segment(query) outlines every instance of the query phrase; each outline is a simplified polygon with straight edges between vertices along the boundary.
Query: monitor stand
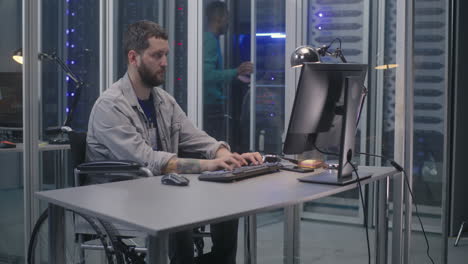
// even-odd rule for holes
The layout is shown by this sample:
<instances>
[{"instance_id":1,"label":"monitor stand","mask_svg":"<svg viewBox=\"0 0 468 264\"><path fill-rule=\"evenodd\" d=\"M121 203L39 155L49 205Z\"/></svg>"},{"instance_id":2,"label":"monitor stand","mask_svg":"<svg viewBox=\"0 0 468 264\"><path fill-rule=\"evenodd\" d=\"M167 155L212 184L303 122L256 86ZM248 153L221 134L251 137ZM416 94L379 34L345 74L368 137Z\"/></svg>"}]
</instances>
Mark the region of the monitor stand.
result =
<instances>
[{"instance_id":1,"label":"monitor stand","mask_svg":"<svg viewBox=\"0 0 468 264\"><path fill-rule=\"evenodd\" d=\"M315 183L332 185L343 186L353 183L358 181L357 175L353 171L351 176L345 177L338 177L338 170L326 170L322 172L297 179L302 182ZM365 179L370 178L372 174L368 173L359 173L359 182Z\"/></svg>"}]
</instances>

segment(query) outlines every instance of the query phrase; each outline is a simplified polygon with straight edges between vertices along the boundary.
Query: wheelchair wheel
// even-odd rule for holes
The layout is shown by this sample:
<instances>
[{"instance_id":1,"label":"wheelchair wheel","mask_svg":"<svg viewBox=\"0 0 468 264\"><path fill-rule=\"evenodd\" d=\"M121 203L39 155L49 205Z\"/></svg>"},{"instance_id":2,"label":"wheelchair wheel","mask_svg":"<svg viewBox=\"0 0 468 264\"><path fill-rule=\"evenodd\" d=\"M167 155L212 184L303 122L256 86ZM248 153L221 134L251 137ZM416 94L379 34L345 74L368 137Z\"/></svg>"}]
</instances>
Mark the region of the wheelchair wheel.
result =
<instances>
[{"instance_id":1,"label":"wheelchair wheel","mask_svg":"<svg viewBox=\"0 0 468 264\"><path fill-rule=\"evenodd\" d=\"M146 257L147 249L140 246L135 242L134 237L127 237L125 238L118 235L118 230L115 229L114 225L108 222L102 220L98 220L102 227L109 236L110 239L109 243L111 244L112 248L121 253L123 257L126 264L146 264L145 257Z\"/></svg>"},{"instance_id":2,"label":"wheelchair wheel","mask_svg":"<svg viewBox=\"0 0 468 264\"><path fill-rule=\"evenodd\" d=\"M65 235L64 244L65 251L64 253L66 264L90 264L97 263L120 264L125 264L123 256L119 251L112 248L112 240L114 240L105 230L98 221L93 218L75 212L65 211ZM36 264L49 263L49 245L48 210L45 210L41 215L35 225L32 232L28 247L27 264ZM81 227L75 223L80 223Z\"/></svg>"}]
</instances>

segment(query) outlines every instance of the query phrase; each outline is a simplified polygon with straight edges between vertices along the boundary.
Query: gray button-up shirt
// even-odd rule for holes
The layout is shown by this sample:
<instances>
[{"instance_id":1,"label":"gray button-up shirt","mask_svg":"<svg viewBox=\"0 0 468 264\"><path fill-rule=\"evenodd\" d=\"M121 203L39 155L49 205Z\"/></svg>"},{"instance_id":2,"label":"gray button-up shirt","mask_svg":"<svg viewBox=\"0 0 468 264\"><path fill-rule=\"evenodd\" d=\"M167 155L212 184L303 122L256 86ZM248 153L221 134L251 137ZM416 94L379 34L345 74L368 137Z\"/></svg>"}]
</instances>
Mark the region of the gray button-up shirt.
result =
<instances>
[{"instance_id":1,"label":"gray button-up shirt","mask_svg":"<svg viewBox=\"0 0 468 264\"><path fill-rule=\"evenodd\" d=\"M209 159L214 159L217 151L222 145L229 149L228 143L217 141L198 128L194 126L172 96L160 88L155 87L152 91L156 113L158 132L162 146L162 151L153 150L145 113L138 102L127 73L122 78L115 83L98 98L90 114L87 137L87 160L93 161L111 159L136 161L146 165L155 175L159 175L170 159L177 155L179 150L186 152L199 153Z\"/></svg>"}]
</instances>

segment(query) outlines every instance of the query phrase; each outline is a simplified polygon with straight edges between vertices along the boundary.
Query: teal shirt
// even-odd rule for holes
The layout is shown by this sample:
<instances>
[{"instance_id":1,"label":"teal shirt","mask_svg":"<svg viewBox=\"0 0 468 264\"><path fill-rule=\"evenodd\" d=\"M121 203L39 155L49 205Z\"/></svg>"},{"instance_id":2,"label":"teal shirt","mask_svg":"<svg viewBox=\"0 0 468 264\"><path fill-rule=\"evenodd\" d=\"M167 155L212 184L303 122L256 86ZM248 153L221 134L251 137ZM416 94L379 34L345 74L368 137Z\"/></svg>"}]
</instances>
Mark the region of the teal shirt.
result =
<instances>
[{"instance_id":1,"label":"teal shirt","mask_svg":"<svg viewBox=\"0 0 468 264\"><path fill-rule=\"evenodd\" d=\"M210 32L205 32L203 42L203 51L204 61L203 65L204 101L205 104L222 104L224 100L223 93L223 86L234 78L237 74L237 69L223 69L223 60L219 42L219 38Z\"/></svg>"}]
</instances>

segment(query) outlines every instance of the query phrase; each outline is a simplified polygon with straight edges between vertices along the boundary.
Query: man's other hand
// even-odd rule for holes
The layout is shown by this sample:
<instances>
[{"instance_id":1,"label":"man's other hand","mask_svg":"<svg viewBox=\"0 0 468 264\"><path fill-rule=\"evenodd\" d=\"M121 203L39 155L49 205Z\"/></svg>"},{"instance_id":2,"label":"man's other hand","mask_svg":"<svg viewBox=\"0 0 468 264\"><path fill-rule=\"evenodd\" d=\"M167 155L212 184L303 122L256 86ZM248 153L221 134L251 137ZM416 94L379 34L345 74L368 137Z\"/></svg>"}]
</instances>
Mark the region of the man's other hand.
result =
<instances>
[{"instance_id":1,"label":"man's other hand","mask_svg":"<svg viewBox=\"0 0 468 264\"><path fill-rule=\"evenodd\" d=\"M263 159L260 153L256 152L248 152L250 153L245 153L241 154L241 157L248 161L250 164L255 165L259 165L263 163Z\"/></svg>"},{"instance_id":2,"label":"man's other hand","mask_svg":"<svg viewBox=\"0 0 468 264\"><path fill-rule=\"evenodd\" d=\"M250 62L244 62L240 64L240 65L237 69L237 74L241 76L244 75L249 75L253 73L254 69L254 65Z\"/></svg>"}]
</instances>

